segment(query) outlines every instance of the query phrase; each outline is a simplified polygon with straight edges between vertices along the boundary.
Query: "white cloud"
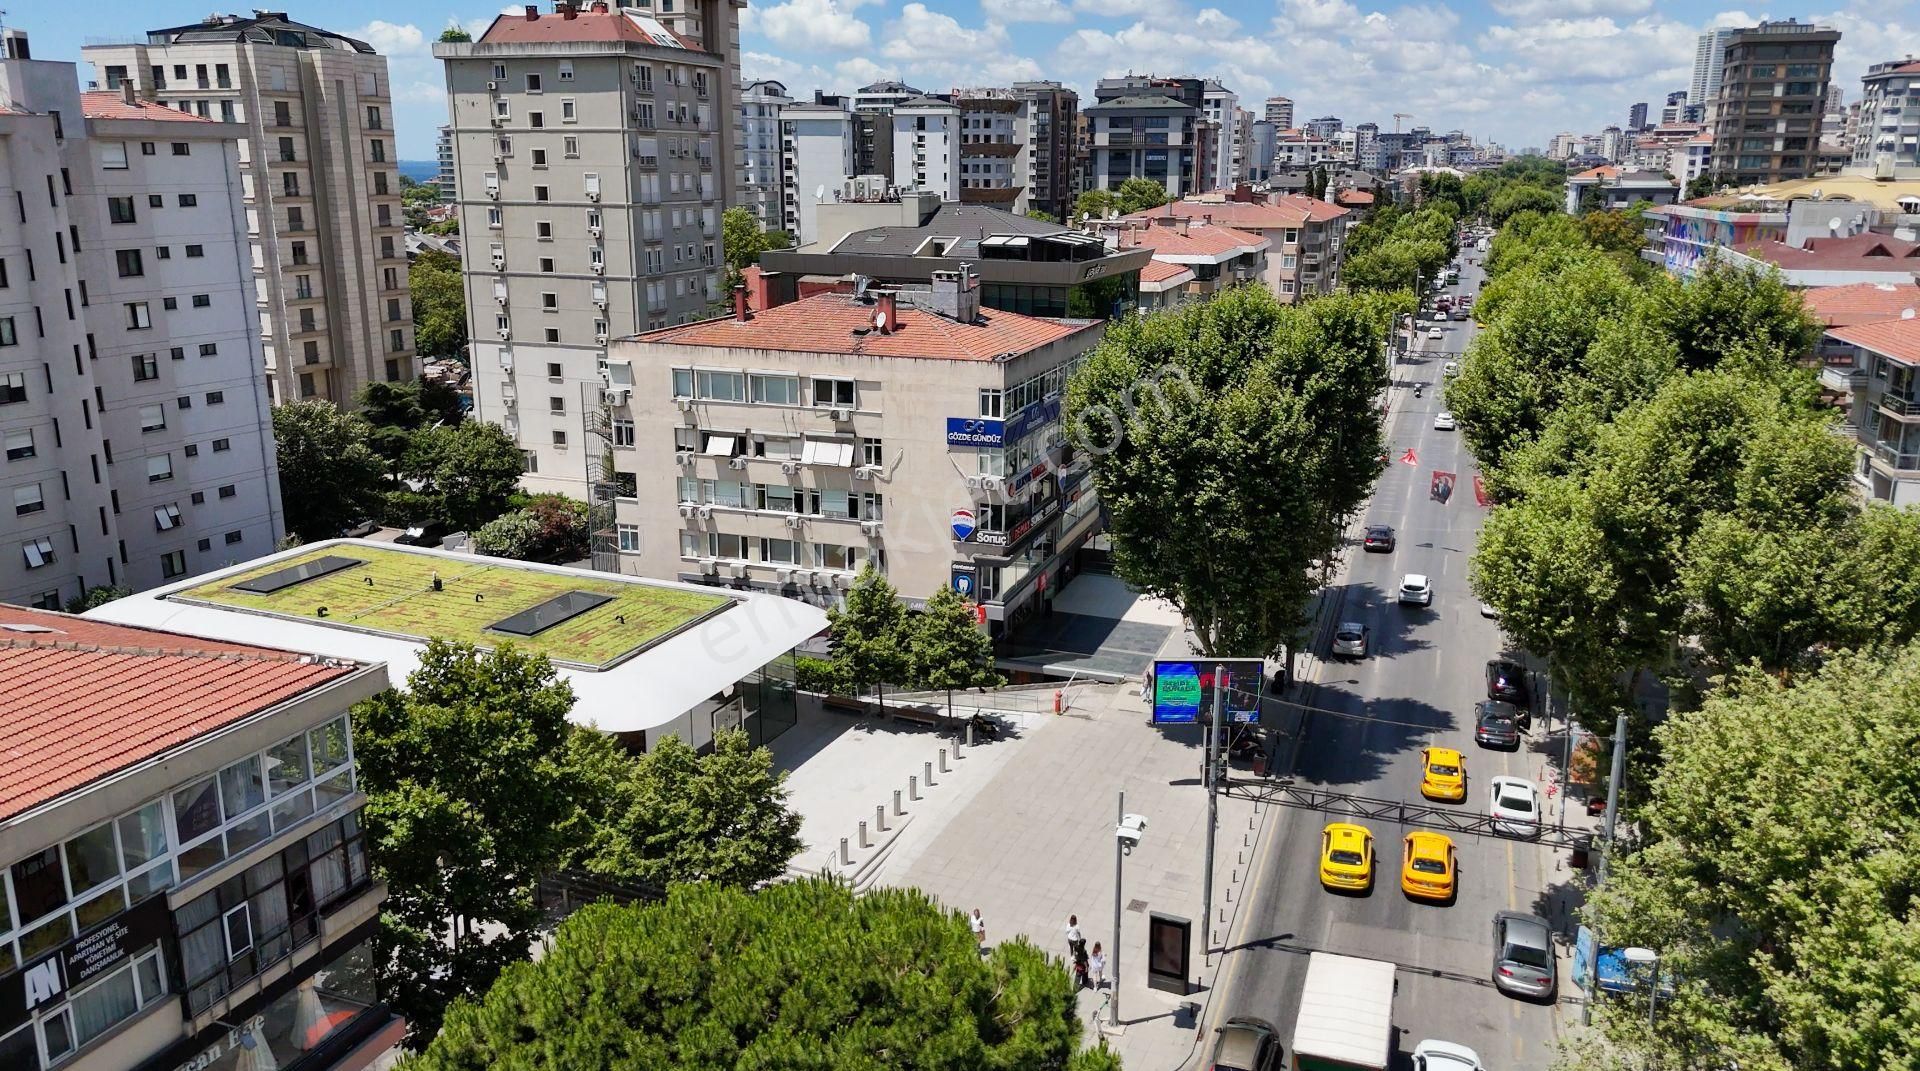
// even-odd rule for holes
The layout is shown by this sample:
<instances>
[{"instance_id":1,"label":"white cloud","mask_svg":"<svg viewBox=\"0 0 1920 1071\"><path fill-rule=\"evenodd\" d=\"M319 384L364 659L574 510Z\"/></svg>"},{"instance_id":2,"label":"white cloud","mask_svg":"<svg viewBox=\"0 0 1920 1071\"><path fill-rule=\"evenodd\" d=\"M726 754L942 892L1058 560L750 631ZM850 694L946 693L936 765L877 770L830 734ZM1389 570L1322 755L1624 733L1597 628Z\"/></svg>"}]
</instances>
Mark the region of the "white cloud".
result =
<instances>
[{"instance_id":1,"label":"white cloud","mask_svg":"<svg viewBox=\"0 0 1920 1071\"><path fill-rule=\"evenodd\" d=\"M427 36L414 24L395 24L375 19L364 26L349 32L348 36L365 41L381 54L390 57L398 56L430 54Z\"/></svg>"},{"instance_id":2,"label":"white cloud","mask_svg":"<svg viewBox=\"0 0 1920 1071\"><path fill-rule=\"evenodd\" d=\"M1164 13L1173 6L1161 0L1073 0L1074 11L1086 14L1114 18L1151 16Z\"/></svg>"},{"instance_id":3,"label":"white cloud","mask_svg":"<svg viewBox=\"0 0 1920 1071\"><path fill-rule=\"evenodd\" d=\"M887 38L880 51L883 56L908 63L919 61L948 61L957 54L983 56L991 50L1005 48L1006 34L1002 27L991 23L979 30L967 29L951 16L933 11L923 3L913 2L902 7L899 19L889 26Z\"/></svg>"},{"instance_id":4,"label":"white cloud","mask_svg":"<svg viewBox=\"0 0 1920 1071\"><path fill-rule=\"evenodd\" d=\"M1311 31L1316 30L1339 30L1354 25L1360 18L1358 9L1346 0L1284 0L1279 21L1294 29Z\"/></svg>"},{"instance_id":5,"label":"white cloud","mask_svg":"<svg viewBox=\"0 0 1920 1071\"><path fill-rule=\"evenodd\" d=\"M989 21L1002 24L1025 22L1044 23L1068 23L1073 21L1073 11L1061 0L981 0L980 8Z\"/></svg>"},{"instance_id":6,"label":"white cloud","mask_svg":"<svg viewBox=\"0 0 1920 1071\"><path fill-rule=\"evenodd\" d=\"M1570 16L1609 15L1635 15L1651 10L1653 0L1491 0L1490 6L1500 15L1522 21L1530 21L1546 17L1564 18Z\"/></svg>"},{"instance_id":7,"label":"white cloud","mask_svg":"<svg viewBox=\"0 0 1920 1071\"><path fill-rule=\"evenodd\" d=\"M782 3L759 9L753 20L753 29L780 45L799 52L863 49L869 45L872 32L868 24L851 13L856 4L848 4L838 0L787 0Z\"/></svg>"}]
</instances>

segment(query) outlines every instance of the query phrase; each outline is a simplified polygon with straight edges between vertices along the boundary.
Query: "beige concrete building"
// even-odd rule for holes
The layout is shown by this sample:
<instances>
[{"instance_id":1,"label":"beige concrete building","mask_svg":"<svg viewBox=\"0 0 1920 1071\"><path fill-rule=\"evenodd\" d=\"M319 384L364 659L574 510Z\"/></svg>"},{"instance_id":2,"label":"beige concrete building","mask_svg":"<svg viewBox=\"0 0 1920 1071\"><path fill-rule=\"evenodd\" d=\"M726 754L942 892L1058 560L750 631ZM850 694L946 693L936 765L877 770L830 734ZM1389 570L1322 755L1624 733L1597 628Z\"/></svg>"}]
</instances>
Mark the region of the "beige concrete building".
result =
<instances>
[{"instance_id":1,"label":"beige concrete building","mask_svg":"<svg viewBox=\"0 0 1920 1071\"><path fill-rule=\"evenodd\" d=\"M244 127L238 175L252 248L253 283L271 401L316 397L346 407L366 382L405 380L418 375L387 64L371 45L270 12L250 16L214 15L199 23L149 31L146 44L94 46L82 50L108 91L130 81L141 99Z\"/></svg>"},{"instance_id":2,"label":"beige concrete building","mask_svg":"<svg viewBox=\"0 0 1920 1071\"><path fill-rule=\"evenodd\" d=\"M1353 217L1352 211L1311 197L1256 191L1242 185L1234 190L1181 200L1129 217L1142 220L1175 217L1226 227L1270 240L1260 276L1283 303L1293 303L1303 296L1330 293L1337 288L1346 226Z\"/></svg>"},{"instance_id":3,"label":"beige concrete building","mask_svg":"<svg viewBox=\"0 0 1920 1071\"><path fill-rule=\"evenodd\" d=\"M526 487L584 497L606 477L599 434L608 424L601 391L608 339L701 318L724 296L720 217L734 182L738 12L732 0L695 0L691 10L657 16L601 4L542 13L534 6L498 18L475 42L436 44L447 73L477 417L501 424L526 452Z\"/></svg>"},{"instance_id":4,"label":"beige concrete building","mask_svg":"<svg viewBox=\"0 0 1920 1071\"><path fill-rule=\"evenodd\" d=\"M1101 321L1048 319L980 308L977 276L941 270L928 288L820 294L750 313L741 292L734 316L621 339L609 353L612 379L631 382L624 447L614 449L621 571L651 576L774 591L821 605L832 604L866 562L874 562L911 602L951 585L983 604L989 621L1018 620L1058 589L1076 551L1098 526L1098 510L1085 464L1066 444L1059 411L1065 378L1104 333Z\"/></svg>"}]
</instances>

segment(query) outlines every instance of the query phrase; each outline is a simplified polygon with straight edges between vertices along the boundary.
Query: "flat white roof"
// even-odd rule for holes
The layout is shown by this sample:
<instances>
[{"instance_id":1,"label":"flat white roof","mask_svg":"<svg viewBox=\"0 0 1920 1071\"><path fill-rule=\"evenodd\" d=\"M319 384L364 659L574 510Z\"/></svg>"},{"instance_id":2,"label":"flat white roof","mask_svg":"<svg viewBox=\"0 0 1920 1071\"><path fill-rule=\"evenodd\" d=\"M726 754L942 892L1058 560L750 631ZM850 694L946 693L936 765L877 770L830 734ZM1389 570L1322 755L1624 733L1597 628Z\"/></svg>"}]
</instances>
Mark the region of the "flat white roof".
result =
<instances>
[{"instance_id":1,"label":"flat white roof","mask_svg":"<svg viewBox=\"0 0 1920 1071\"><path fill-rule=\"evenodd\" d=\"M424 641L363 631L352 627L169 598L172 594L321 549L367 547L430 555L456 562L474 562L696 592L730 599L734 604L604 670L556 665L556 674L570 684L577 698L569 720L610 732L646 731L665 726L827 627L825 611L801 602L766 593L705 586L343 538L309 544L141 592L86 612L86 618L173 631L205 638L273 647L388 666L392 681L400 686L417 666Z\"/></svg>"},{"instance_id":2,"label":"flat white roof","mask_svg":"<svg viewBox=\"0 0 1920 1071\"><path fill-rule=\"evenodd\" d=\"M1361 1067L1386 1067L1392 1047L1391 1014L1395 968L1393 963L1315 952L1311 952L1293 1039L1295 1052Z\"/></svg>"}]
</instances>

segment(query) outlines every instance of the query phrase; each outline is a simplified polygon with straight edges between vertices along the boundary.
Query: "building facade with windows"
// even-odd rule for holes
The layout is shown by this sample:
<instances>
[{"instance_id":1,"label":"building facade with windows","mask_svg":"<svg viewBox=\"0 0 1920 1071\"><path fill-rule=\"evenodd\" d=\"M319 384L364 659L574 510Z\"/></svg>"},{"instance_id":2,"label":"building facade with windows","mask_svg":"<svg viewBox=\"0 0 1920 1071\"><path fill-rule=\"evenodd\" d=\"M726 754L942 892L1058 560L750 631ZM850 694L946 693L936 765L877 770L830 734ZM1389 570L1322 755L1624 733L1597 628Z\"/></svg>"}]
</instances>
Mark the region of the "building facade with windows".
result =
<instances>
[{"instance_id":1,"label":"building facade with windows","mask_svg":"<svg viewBox=\"0 0 1920 1071\"><path fill-rule=\"evenodd\" d=\"M0 687L9 697L10 757L0 772L0 1065L11 1071L156 1071L184 1067L208 1070L359 1071L400 1043L406 1026L379 1000L371 945L385 891L370 872L348 708L388 686L383 667L0 605Z\"/></svg>"},{"instance_id":2,"label":"building facade with windows","mask_svg":"<svg viewBox=\"0 0 1920 1071\"><path fill-rule=\"evenodd\" d=\"M1079 101L1077 94L1056 82L1015 82L1012 91L1026 102L1029 121L1029 206L1047 213L1057 221L1066 222L1065 215L1072 210L1074 200L1075 140Z\"/></svg>"},{"instance_id":3,"label":"building facade with windows","mask_svg":"<svg viewBox=\"0 0 1920 1071\"><path fill-rule=\"evenodd\" d=\"M1304 296L1331 293L1338 286L1346 224L1354 216L1350 210L1307 196L1255 191L1244 185L1226 193L1180 200L1126 218L1143 223L1169 218L1195 220L1264 238L1270 242L1261 272L1257 275L1283 303L1293 304Z\"/></svg>"},{"instance_id":4,"label":"building facade with windows","mask_svg":"<svg viewBox=\"0 0 1920 1071\"><path fill-rule=\"evenodd\" d=\"M814 102L784 105L780 110L783 227L798 246L818 239L817 216L820 205L837 199L848 177L855 174L857 117L838 104Z\"/></svg>"},{"instance_id":5,"label":"building facade with windows","mask_svg":"<svg viewBox=\"0 0 1920 1071\"><path fill-rule=\"evenodd\" d=\"M782 108L793 103L782 83L769 79L752 82L743 88L741 98L739 128L740 133L739 172L740 205L752 211L763 230L774 231L786 229L783 199L782 142L780 114Z\"/></svg>"},{"instance_id":6,"label":"building facade with windows","mask_svg":"<svg viewBox=\"0 0 1920 1071\"><path fill-rule=\"evenodd\" d=\"M0 230L0 428L5 440L4 476L12 506L0 548L0 599L54 609L99 585L141 589L269 551L284 533L274 446L262 379L242 205L232 178L239 168L240 126L197 118L138 98L129 91L80 93L74 63L32 60L25 33L7 29L0 67L0 201L9 206L9 225Z\"/></svg>"},{"instance_id":7,"label":"building facade with windows","mask_svg":"<svg viewBox=\"0 0 1920 1071\"><path fill-rule=\"evenodd\" d=\"M1727 39L1712 128L1715 148L1711 172L1720 183L1743 186L1806 178L1818 173L1820 122L1825 109L1835 48L1841 36L1838 30L1788 19L1734 30Z\"/></svg>"},{"instance_id":8,"label":"building facade with windows","mask_svg":"<svg viewBox=\"0 0 1920 1071\"><path fill-rule=\"evenodd\" d=\"M1882 178L1920 178L1920 60L1910 58L1873 64L1862 79L1863 97L1857 106L1857 118L1851 140L1851 166Z\"/></svg>"},{"instance_id":9,"label":"building facade with windows","mask_svg":"<svg viewBox=\"0 0 1920 1071\"><path fill-rule=\"evenodd\" d=\"M585 497L598 476L587 428L599 417L601 373L609 338L699 318L722 296L721 215L734 174L732 157L738 9L727 0L710 0L718 8L697 20L701 38L640 12L599 5L500 15L476 41L433 46L444 62L452 114L476 417L500 424L525 452L527 489Z\"/></svg>"},{"instance_id":10,"label":"building facade with windows","mask_svg":"<svg viewBox=\"0 0 1920 1071\"><path fill-rule=\"evenodd\" d=\"M252 284L272 402L314 397L348 408L366 382L407 380L419 375L406 259L391 92L386 60L366 43L268 11L249 16L215 15L195 24L148 31L146 44L89 46L82 53L109 92L130 81L140 99L242 126L238 176L251 246Z\"/></svg>"},{"instance_id":11,"label":"building facade with windows","mask_svg":"<svg viewBox=\"0 0 1920 1071\"><path fill-rule=\"evenodd\" d=\"M866 563L874 563L911 602L949 585L981 603L989 621L1018 620L1056 590L1099 517L1085 463L1066 445L1059 407L1066 376L1104 333L1101 321L1039 318L981 307L979 278L964 270L938 271L924 292L869 288L859 294L824 293L753 312L740 292L734 316L621 340L611 356L632 374L633 448L615 453L624 482L618 512L634 541L621 557L623 572L769 591L823 605L832 605Z\"/></svg>"}]
</instances>

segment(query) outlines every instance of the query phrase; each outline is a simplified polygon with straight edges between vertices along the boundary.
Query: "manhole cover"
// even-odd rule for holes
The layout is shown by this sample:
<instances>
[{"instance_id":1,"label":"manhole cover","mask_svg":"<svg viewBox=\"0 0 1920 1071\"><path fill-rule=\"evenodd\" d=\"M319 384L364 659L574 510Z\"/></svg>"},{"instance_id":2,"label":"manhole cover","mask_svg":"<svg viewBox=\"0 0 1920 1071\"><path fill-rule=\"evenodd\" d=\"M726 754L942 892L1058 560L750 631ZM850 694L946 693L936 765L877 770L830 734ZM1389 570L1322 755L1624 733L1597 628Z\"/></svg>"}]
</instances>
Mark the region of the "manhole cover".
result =
<instances>
[{"instance_id":1,"label":"manhole cover","mask_svg":"<svg viewBox=\"0 0 1920 1071\"><path fill-rule=\"evenodd\" d=\"M1134 899L1129 902L1126 909L1131 912L1143 912L1147 910L1148 906L1147 902L1139 899Z\"/></svg>"}]
</instances>

